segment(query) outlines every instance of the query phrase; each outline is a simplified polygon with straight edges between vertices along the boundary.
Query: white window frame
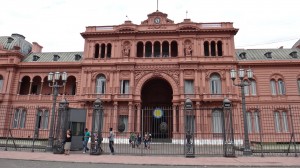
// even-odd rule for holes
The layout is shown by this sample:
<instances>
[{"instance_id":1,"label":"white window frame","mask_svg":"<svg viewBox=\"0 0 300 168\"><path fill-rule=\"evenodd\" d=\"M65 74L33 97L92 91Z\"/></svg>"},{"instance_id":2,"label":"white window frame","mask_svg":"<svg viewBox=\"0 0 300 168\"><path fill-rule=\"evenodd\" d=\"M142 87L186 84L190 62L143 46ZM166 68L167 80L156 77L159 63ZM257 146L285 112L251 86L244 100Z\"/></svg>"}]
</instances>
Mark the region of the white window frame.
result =
<instances>
[{"instance_id":1,"label":"white window frame","mask_svg":"<svg viewBox=\"0 0 300 168\"><path fill-rule=\"evenodd\" d=\"M96 84L96 93L99 94L105 94L106 83L106 79L105 76L101 75L97 77Z\"/></svg>"},{"instance_id":2,"label":"white window frame","mask_svg":"<svg viewBox=\"0 0 300 168\"><path fill-rule=\"evenodd\" d=\"M285 84L283 80L279 79L278 82L278 94L281 95L285 95L286 94L285 89Z\"/></svg>"},{"instance_id":3,"label":"white window frame","mask_svg":"<svg viewBox=\"0 0 300 168\"><path fill-rule=\"evenodd\" d=\"M120 93L123 94L129 94L129 85L130 81L128 80L121 80L120 83Z\"/></svg>"},{"instance_id":4,"label":"white window frame","mask_svg":"<svg viewBox=\"0 0 300 168\"><path fill-rule=\"evenodd\" d=\"M270 82L271 92L272 95L277 95L276 86L276 82L273 78Z\"/></svg>"},{"instance_id":5,"label":"white window frame","mask_svg":"<svg viewBox=\"0 0 300 168\"><path fill-rule=\"evenodd\" d=\"M281 132L285 133L289 132L289 126L288 117L288 113L286 111L278 112L280 111L275 111L274 114L275 131L277 133L281 133Z\"/></svg>"},{"instance_id":6,"label":"white window frame","mask_svg":"<svg viewBox=\"0 0 300 168\"><path fill-rule=\"evenodd\" d=\"M298 79L297 81L298 91L299 96L300 94L300 79Z\"/></svg>"},{"instance_id":7,"label":"white window frame","mask_svg":"<svg viewBox=\"0 0 300 168\"><path fill-rule=\"evenodd\" d=\"M221 110L217 109L214 109L212 112L212 132L215 133L223 133L222 115L222 114Z\"/></svg>"},{"instance_id":8,"label":"white window frame","mask_svg":"<svg viewBox=\"0 0 300 168\"><path fill-rule=\"evenodd\" d=\"M14 115L14 119L12 124L13 128L25 128L26 120L26 114L27 114L25 109L21 108L17 108L15 111Z\"/></svg>"},{"instance_id":9,"label":"white window frame","mask_svg":"<svg viewBox=\"0 0 300 168\"><path fill-rule=\"evenodd\" d=\"M184 83L184 93L187 94L194 94L194 80L185 80Z\"/></svg>"},{"instance_id":10,"label":"white window frame","mask_svg":"<svg viewBox=\"0 0 300 168\"><path fill-rule=\"evenodd\" d=\"M0 93L2 93L3 85L3 78L1 74L0 76Z\"/></svg>"},{"instance_id":11,"label":"white window frame","mask_svg":"<svg viewBox=\"0 0 300 168\"><path fill-rule=\"evenodd\" d=\"M216 74L213 74L210 78L210 88L211 94L220 94L222 93L222 89L221 80L220 76Z\"/></svg>"},{"instance_id":12,"label":"white window frame","mask_svg":"<svg viewBox=\"0 0 300 168\"><path fill-rule=\"evenodd\" d=\"M251 112L246 112L246 117L248 129L248 133L252 133L252 121Z\"/></svg>"}]
</instances>

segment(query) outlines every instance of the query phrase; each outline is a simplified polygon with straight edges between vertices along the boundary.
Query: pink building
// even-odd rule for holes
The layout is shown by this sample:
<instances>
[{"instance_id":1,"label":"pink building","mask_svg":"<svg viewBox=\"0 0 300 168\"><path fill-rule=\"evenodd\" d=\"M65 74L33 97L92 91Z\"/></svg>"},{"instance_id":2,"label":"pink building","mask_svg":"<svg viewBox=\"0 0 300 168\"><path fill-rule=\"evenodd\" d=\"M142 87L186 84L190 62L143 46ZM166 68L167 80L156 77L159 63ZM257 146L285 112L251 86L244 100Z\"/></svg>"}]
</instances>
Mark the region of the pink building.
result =
<instances>
[{"instance_id":1,"label":"pink building","mask_svg":"<svg viewBox=\"0 0 300 168\"><path fill-rule=\"evenodd\" d=\"M180 139L184 131L183 110L181 110L187 97L191 99L195 108L194 130L197 135L196 138L200 144L202 139L219 139L212 134L221 132L219 121L213 117L219 115L218 107L222 107L222 103L225 97L232 101L233 107L237 109L241 109L241 88L234 86L230 74L230 69L251 68L254 74L253 78L248 81L251 85L245 87L248 127L251 141L257 140L258 136L253 134L257 128L257 114L253 107L267 106L273 108L261 116L270 117L266 122L261 122L261 128L267 127L265 131L273 134L280 133L287 133L282 140L269 140L273 141L289 141L291 126L289 115L288 104L294 106L300 104L300 46L298 41L292 49L235 49L234 37L238 31L231 22L205 23L198 23L186 18L180 23L175 23L164 13L157 11L152 13L140 24L135 24L128 20L119 25L101 26L89 26L80 34L85 40L83 52L42 52L42 46L35 42L28 43L23 35L0 36L0 106L13 106L17 109L12 112L14 121L2 117L0 122L16 130L24 130L33 129L34 125L27 124L26 115L35 114L37 110L27 110L28 106L39 106L40 123L39 128L44 130L43 135L47 139L47 132L49 128L51 108L53 101L53 88L49 87L47 77L49 72L68 72L67 84L59 89L58 102L65 98L73 110L84 114L85 125L78 125L80 129L86 126L91 129L93 102L99 97L105 107L103 130L107 132L109 127L113 127L119 137L127 138L130 132L156 132L158 137L162 122L166 124L167 135L160 137L170 139L174 142ZM237 110L234 114L236 115L234 127L237 133L243 133L241 110ZM150 109L158 107L168 107L168 110L158 111L158 117L165 114L165 120L155 121L155 113ZM25 135L21 134L24 139L33 135ZM125 128L118 132L120 124ZM210 110L200 110L203 108L210 108ZM276 108L279 104L283 108ZM242 135L236 139L243 139Z\"/></svg>"}]
</instances>

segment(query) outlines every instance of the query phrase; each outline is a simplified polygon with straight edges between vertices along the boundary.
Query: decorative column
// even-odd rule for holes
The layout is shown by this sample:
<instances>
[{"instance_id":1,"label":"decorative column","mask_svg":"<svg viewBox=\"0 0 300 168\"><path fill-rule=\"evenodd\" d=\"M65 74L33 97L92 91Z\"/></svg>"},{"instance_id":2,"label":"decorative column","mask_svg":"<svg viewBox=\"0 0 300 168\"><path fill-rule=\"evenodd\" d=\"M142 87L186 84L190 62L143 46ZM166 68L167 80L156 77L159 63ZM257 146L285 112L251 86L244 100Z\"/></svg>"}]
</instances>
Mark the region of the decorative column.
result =
<instances>
[{"instance_id":1,"label":"decorative column","mask_svg":"<svg viewBox=\"0 0 300 168\"><path fill-rule=\"evenodd\" d=\"M201 114L200 107L200 102L196 102L195 115L195 124L196 122L195 126L196 126L195 130L196 138L201 138L197 136L202 135L200 134L201 132L201 124L200 126L201 122L201 117L200 112Z\"/></svg>"},{"instance_id":2,"label":"decorative column","mask_svg":"<svg viewBox=\"0 0 300 168\"><path fill-rule=\"evenodd\" d=\"M118 126L117 128L118 122L118 112L117 114L118 110L118 102L114 102L113 105L113 130L118 130Z\"/></svg>"},{"instance_id":3,"label":"decorative column","mask_svg":"<svg viewBox=\"0 0 300 168\"><path fill-rule=\"evenodd\" d=\"M133 131L132 127L133 129L133 125L134 115L132 111L132 102L129 102L128 105L128 109L129 107L128 112L128 132L132 132Z\"/></svg>"},{"instance_id":4,"label":"decorative column","mask_svg":"<svg viewBox=\"0 0 300 168\"><path fill-rule=\"evenodd\" d=\"M142 120L141 115L141 106L139 102L137 105L136 103L137 109L137 122L136 120L137 124L137 132L141 133L141 118Z\"/></svg>"},{"instance_id":5,"label":"decorative column","mask_svg":"<svg viewBox=\"0 0 300 168\"><path fill-rule=\"evenodd\" d=\"M42 93L43 87L43 83L45 82L41 81L41 86L39 95L43 94Z\"/></svg>"},{"instance_id":6,"label":"decorative column","mask_svg":"<svg viewBox=\"0 0 300 168\"><path fill-rule=\"evenodd\" d=\"M32 85L33 81L30 81L30 84L29 91L28 95L32 95L31 94Z\"/></svg>"}]
</instances>

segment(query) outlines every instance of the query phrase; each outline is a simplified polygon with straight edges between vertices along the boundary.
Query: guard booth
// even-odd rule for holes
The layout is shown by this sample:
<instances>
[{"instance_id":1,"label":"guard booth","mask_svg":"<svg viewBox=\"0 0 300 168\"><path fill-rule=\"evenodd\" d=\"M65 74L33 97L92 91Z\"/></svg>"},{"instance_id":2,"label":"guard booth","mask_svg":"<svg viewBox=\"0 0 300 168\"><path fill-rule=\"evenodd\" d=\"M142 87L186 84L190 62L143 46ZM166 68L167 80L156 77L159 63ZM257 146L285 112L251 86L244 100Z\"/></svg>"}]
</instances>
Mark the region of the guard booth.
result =
<instances>
[{"instance_id":1,"label":"guard booth","mask_svg":"<svg viewBox=\"0 0 300 168\"><path fill-rule=\"evenodd\" d=\"M66 99L63 99L59 104L58 115L56 121L56 126L54 138L53 153L56 154L63 154L64 152L64 144L66 136L66 132L68 128L69 120L69 116L70 116L68 108L69 104Z\"/></svg>"},{"instance_id":2,"label":"guard booth","mask_svg":"<svg viewBox=\"0 0 300 168\"><path fill-rule=\"evenodd\" d=\"M230 100L226 98L223 101L223 138L224 138L223 143L224 157L235 157L234 138L233 124L232 109L232 104Z\"/></svg>"},{"instance_id":3,"label":"guard booth","mask_svg":"<svg viewBox=\"0 0 300 168\"><path fill-rule=\"evenodd\" d=\"M103 115L103 108L101 100L98 98L97 98L93 105L93 109L92 124L91 140L90 155L100 155L103 151L101 147L101 146L103 139L102 135Z\"/></svg>"},{"instance_id":4,"label":"guard booth","mask_svg":"<svg viewBox=\"0 0 300 168\"><path fill-rule=\"evenodd\" d=\"M185 136L184 145L185 157L192 158L196 157L195 156L195 146L194 141L195 123L195 111L193 108L193 102L188 98L187 98L184 105L185 130Z\"/></svg>"}]
</instances>

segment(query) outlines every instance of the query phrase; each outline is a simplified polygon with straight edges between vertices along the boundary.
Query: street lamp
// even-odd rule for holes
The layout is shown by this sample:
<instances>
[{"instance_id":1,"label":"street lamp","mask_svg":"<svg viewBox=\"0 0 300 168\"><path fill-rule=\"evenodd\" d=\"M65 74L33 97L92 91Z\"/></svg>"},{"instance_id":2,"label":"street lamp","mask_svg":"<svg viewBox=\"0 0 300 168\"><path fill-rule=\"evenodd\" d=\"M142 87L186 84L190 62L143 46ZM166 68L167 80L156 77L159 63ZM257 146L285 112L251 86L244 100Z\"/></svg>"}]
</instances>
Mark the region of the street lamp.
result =
<instances>
[{"instance_id":1,"label":"street lamp","mask_svg":"<svg viewBox=\"0 0 300 168\"><path fill-rule=\"evenodd\" d=\"M65 85L67 78L67 73L65 72L61 73L59 72L52 73L51 71L48 75L49 88L50 87L54 88L53 89L53 102L51 118L50 127L48 142L47 151L52 151L53 144L54 138L53 132L54 130L54 119L56 106L56 102L58 94L58 88L65 86ZM58 84L58 82L60 78L61 75L63 84L61 85ZM53 77L54 75L54 79Z\"/></svg>"},{"instance_id":2,"label":"street lamp","mask_svg":"<svg viewBox=\"0 0 300 168\"><path fill-rule=\"evenodd\" d=\"M252 155L252 152L250 148L250 145L248 133L248 126L246 112L245 94L245 92L244 87L247 86L251 85L251 82L248 82L249 79L250 81L253 77L253 73L251 69L248 69L246 72L247 74L247 78L246 78L244 69L240 69L238 70L238 74L240 79L240 83L235 84L234 82L236 78L237 74L236 75L236 70L232 69L230 72L231 79L233 80L233 85L238 86L241 88L242 102L242 108L244 124L244 146L243 155ZM247 83L246 81L247 80Z\"/></svg>"}]
</instances>

